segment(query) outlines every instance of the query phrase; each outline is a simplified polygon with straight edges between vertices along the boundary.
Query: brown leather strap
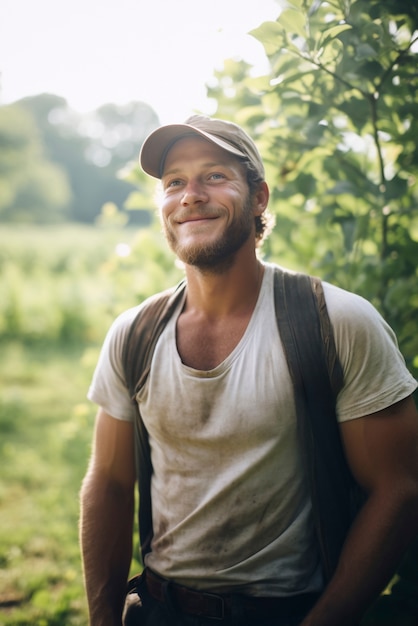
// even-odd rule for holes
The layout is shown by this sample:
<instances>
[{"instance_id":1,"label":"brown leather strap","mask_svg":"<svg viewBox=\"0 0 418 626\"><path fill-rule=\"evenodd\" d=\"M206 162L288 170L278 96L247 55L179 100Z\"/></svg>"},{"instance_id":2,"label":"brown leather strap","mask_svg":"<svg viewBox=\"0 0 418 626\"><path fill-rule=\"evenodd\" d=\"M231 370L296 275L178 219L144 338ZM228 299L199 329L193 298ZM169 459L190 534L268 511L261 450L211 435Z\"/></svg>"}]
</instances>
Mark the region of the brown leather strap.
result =
<instances>
[{"instance_id":1,"label":"brown leather strap","mask_svg":"<svg viewBox=\"0 0 418 626\"><path fill-rule=\"evenodd\" d=\"M306 607L306 612L311 608L318 598L318 594L307 594L278 598L251 597L246 595L218 594L198 591L175 583L159 576L147 568L144 573L148 592L157 602L167 603L167 594L178 610L187 614L221 620L231 615L233 606L239 605L242 611L256 615L291 616L296 610L298 614Z\"/></svg>"},{"instance_id":2,"label":"brown leather strap","mask_svg":"<svg viewBox=\"0 0 418 626\"><path fill-rule=\"evenodd\" d=\"M173 583L159 577L147 569L146 572L146 578L147 590L152 597L159 602L165 603L167 599L167 593L169 593L177 608L181 611L192 615L210 617L216 619L223 619L225 616L225 603L221 596L214 594L199 592Z\"/></svg>"}]
</instances>

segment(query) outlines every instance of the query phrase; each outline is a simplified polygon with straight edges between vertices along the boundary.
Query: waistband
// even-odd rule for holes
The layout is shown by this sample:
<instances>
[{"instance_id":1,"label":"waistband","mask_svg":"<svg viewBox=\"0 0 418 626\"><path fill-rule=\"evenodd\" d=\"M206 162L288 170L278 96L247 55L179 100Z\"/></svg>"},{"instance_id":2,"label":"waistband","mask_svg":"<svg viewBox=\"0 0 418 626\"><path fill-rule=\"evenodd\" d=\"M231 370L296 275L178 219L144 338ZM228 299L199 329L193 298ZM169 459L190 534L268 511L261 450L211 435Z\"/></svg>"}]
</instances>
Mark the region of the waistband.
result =
<instances>
[{"instance_id":1,"label":"waistband","mask_svg":"<svg viewBox=\"0 0 418 626\"><path fill-rule=\"evenodd\" d=\"M256 597L238 594L218 594L200 591L189 588L160 577L147 567L144 572L147 589L150 596L159 602L166 603L168 596L177 610L187 614L221 620L232 615L237 610L254 615L269 615L283 618L294 615L303 615L308 612L317 600L320 594L310 593L284 597Z\"/></svg>"}]
</instances>

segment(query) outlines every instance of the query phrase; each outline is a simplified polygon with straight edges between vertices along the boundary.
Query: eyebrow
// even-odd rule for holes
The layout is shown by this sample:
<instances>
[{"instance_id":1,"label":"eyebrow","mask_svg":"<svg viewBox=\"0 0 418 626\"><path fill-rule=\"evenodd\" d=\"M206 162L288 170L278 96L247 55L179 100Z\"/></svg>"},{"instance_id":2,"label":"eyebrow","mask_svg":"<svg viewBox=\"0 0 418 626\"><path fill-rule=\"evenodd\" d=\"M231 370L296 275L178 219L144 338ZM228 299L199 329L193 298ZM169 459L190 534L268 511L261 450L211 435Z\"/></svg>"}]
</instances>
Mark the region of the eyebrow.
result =
<instances>
[{"instance_id":1,"label":"eyebrow","mask_svg":"<svg viewBox=\"0 0 418 626\"><path fill-rule=\"evenodd\" d=\"M201 165L205 168L222 167L230 167L230 161L228 158L228 161L221 160L211 161L206 162ZM167 176L171 175L176 174L182 171L182 167L175 167L171 169L170 169L163 173L162 178L164 178ZM238 159L237 162L239 162Z\"/></svg>"}]
</instances>

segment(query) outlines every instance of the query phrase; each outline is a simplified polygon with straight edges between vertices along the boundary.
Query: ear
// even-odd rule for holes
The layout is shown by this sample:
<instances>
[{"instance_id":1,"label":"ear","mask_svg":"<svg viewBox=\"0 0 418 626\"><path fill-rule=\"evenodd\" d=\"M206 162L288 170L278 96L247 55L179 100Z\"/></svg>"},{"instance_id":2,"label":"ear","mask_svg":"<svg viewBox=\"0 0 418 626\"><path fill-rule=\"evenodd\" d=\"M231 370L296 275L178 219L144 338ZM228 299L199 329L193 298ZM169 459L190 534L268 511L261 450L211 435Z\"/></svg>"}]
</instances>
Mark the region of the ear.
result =
<instances>
[{"instance_id":1,"label":"ear","mask_svg":"<svg viewBox=\"0 0 418 626\"><path fill-rule=\"evenodd\" d=\"M259 185L257 191L253 195L253 208L254 216L260 216L264 212L268 205L269 197L270 194L268 186L266 182L262 181Z\"/></svg>"}]
</instances>

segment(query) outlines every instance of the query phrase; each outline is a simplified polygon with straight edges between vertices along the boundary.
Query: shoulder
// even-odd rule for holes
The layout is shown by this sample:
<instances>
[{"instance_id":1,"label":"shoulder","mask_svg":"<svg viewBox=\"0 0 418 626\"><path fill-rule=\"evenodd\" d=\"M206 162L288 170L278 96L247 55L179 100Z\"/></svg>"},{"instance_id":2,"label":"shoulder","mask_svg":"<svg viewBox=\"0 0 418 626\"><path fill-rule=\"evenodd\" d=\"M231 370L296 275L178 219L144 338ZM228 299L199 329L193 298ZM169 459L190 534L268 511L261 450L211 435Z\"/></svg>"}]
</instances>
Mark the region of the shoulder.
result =
<instances>
[{"instance_id":1,"label":"shoulder","mask_svg":"<svg viewBox=\"0 0 418 626\"><path fill-rule=\"evenodd\" d=\"M327 307L332 315L337 318L344 318L353 311L355 311L363 315L370 316L380 316L376 308L365 298L357 294L336 286L325 281L322 281Z\"/></svg>"},{"instance_id":2,"label":"shoulder","mask_svg":"<svg viewBox=\"0 0 418 626\"><path fill-rule=\"evenodd\" d=\"M382 348L385 344L398 348L397 338L393 330L373 304L361 296L323 281L324 294L328 312L333 328L337 345L360 346L366 347L374 343Z\"/></svg>"},{"instance_id":3,"label":"shoulder","mask_svg":"<svg viewBox=\"0 0 418 626\"><path fill-rule=\"evenodd\" d=\"M266 264L266 270L272 277L275 271L280 275L284 276L290 281L300 278L310 278L321 284L323 291L328 313L333 326L334 330L338 330L341 326L348 328L351 332L357 329L361 331L370 324L384 327L391 332L388 325L374 306L367 300L363 297L359 295L305 273L301 273L290 270L274 264ZM289 281L289 285L293 284Z\"/></svg>"},{"instance_id":4,"label":"shoulder","mask_svg":"<svg viewBox=\"0 0 418 626\"><path fill-rule=\"evenodd\" d=\"M126 310L117 316L111 325L108 332L108 337L119 339L125 339L135 321L146 311L153 311L157 314L157 310L167 302L171 295L176 292L177 287L173 287L165 291L154 294L145 299L142 303Z\"/></svg>"},{"instance_id":5,"label":"shoulder","mask_svg":"<svg viewBox=\"0 0 418 626\"><path fill-rule=\"evenodd\" d=\"M356 319L352 315L358 315L363 319L368 319L381 322L384 322L383 318L374 305L367 299L357 294L323 281L322 283L326 302L329 313L335 322L344 321L351 321L355 323Z\"/></svg>"},{"instance_id":6,"label":"shoulder","mask_svg":"<svg viewBox=\"0 0 418 626\"><path fill-rule=\"evenodd\" d=\"M104 346L111 344L115 346L120 344L121 346L126 337L132 324L143 306L143 304L141 304L126 310L117 316L109 328L104 342Z\"/></svg>"},{"instance_id":7,"label":"shoulder","mask_svg":"<svg viewBox=\"0 0 418 626\"><path fill-rule=\"evenodd\" d=\"M145 300L139 305L130 308L118 315L109 328L102 346L88 394L89 399L98 404L109 414L119 419L132 421L134 414L133 407L125 376L123 355L126 347L129 343L131 329L135 326L135 321L143 310L160 295L157 294Z\"/></svg>"},{"instance_id":8,"label":"shoulder","mask_svg":"<svg viewBox=\"0 0 418 626\"><path fill-rule=\"evenodd\" d=\"M323 284L326 303L334 333L336 348L344 372L344 386L338 398L339 417L342 421L369 414L381 410L401 400L413 392L417 384L406 367L404 359L399 349L397 338L393 330L373 305L363 297L325 282Z\"/></svg>"},{"instance_id":9,"label":"shoulder","mask_svg":"<svg viewBox=\"0 0 418 626\"><path fill-rule=\"evenodd\" d=\"M374 306L367 300L361 296L330 284L324 281L323 287L328 312L333 328L337 349L344 363L344 358L351 358L356 354L365 358L371 350L373 353L384 352L389 349L398 350L397 338L393 330Z\"/></svg>"}]
</instances>

